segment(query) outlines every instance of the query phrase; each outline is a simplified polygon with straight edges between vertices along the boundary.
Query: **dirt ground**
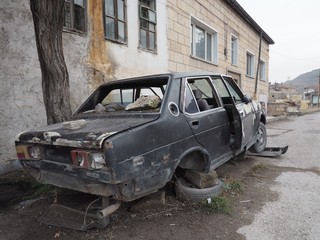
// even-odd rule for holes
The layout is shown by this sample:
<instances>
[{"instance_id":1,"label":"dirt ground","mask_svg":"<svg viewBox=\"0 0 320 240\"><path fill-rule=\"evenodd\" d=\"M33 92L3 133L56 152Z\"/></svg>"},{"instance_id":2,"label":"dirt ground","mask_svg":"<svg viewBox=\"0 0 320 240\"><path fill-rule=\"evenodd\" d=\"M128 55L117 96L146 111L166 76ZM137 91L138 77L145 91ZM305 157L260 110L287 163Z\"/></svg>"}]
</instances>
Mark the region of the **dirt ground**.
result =
<instances>
[{"instance_id":1,"label":"dirt ground","mask_svg":"<svg viewBox=\"0 0 320 240\"><path fill-rule=\"evenodd\" d=\"M35 185L21 172L0 177L0 239L10 240L25 239L41 240L46 239L119 239L182 239L186 240L197 239L220 239L237 240L245 238L236 232L239 227L250 224L253 219L253 215L261 209L265 202L277 200L277 194L269 190L275 178L285 169L281 167L276 167L268 164L268 159L250 157L246 156L244 159L228 162L216 170L221 180L229 181L238 181L244 189L241 193L225 190L223 194L231 200L231 214L212 212L194 203L177 200L170 185L166 186L166 203L164 207L155 211L131 212L130 208L133 203L122 204L119 210L111 216L111 223L104 229L99 230L95 229L84 232L46 225L37 221L54 201L65 205L77 205L94 200L93 196L66 190L49 188L42 192L37 192ZM33 197L36 201L32 202Z\"/></svg>"}]
</instances>

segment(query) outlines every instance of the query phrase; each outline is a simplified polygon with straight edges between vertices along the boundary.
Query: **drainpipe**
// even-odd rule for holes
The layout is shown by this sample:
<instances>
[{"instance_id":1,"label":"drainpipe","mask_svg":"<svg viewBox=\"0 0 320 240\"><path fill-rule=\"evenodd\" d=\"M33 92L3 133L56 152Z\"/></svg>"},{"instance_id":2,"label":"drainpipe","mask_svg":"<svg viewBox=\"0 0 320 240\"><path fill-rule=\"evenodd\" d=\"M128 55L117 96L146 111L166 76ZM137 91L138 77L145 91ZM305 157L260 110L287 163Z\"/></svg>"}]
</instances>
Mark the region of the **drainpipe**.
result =
<instances>
[{"instance_id":1,"label":"drainpipe","mask_svg":"<svg viewBox=\"0 0 320 240\"><path fill-rule=\"evenodd\" d=\"M320 92L319 94L320 90L320 69L319 72L319 76L318 89L318 95L317 108L319 108L319 100Z\"/></svg>"},{"instance_id":2,"label":"drainpipe","mask_svg":"<svg viewBox=\"0 0 320 240\"><path fill-rule=\"evenodd\" d=\"M257 91L258 85L259 76L260 64L261 53L262 37L262 31L260 31L260 37L259 46L258 61L256 75L255 83L254 98L256 100L258 100L258 95Z\"/></svg>"}]
</instances>

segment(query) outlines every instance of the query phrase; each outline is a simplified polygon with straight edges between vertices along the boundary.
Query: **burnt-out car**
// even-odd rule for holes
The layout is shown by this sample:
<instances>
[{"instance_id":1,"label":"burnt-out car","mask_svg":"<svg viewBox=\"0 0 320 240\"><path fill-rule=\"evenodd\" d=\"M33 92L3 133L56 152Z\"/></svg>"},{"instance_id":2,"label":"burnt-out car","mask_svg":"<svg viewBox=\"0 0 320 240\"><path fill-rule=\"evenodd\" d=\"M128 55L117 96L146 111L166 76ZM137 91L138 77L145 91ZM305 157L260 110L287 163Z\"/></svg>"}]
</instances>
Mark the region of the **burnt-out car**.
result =
<instances>
[{"instance_id":1,"label":"burnt-out car","mask_svg":"<svg viewBox=\"0 0 320 240\"><path fill-rule=\"evenodd\" d=\"M25 168L40 182L106 197L110 197L122 201L130 201L156 191L172 179L176 171L194 170L202 172L210 172L232 158L247 151L262 152L266 145L265 117L260 105L243 94L233 79L229 76L207 72L196 73L172 73L139 77L109 82L98 87L75 113L70 121L47 126L18 134L16 141L16 148L19 160Z\"/></svg>"}]
</instances>

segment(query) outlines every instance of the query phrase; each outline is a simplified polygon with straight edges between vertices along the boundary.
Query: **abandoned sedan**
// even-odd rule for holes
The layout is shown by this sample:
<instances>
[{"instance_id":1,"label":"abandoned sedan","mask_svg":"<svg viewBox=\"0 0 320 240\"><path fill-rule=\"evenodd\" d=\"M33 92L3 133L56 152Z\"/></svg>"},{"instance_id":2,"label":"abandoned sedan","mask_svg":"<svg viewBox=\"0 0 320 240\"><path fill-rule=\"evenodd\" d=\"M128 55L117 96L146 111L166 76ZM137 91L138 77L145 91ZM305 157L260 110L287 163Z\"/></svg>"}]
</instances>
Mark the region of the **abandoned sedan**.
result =
<instances>
[{"instance_id":1,"label":"abandoned sedan","mask_svg":"<svg viewBox=\"0 0 320 240\"><path fill-rule=\"evenodd\" d=\"M74 114L71 121L51 125L31 131L24 132L17 136L16 148L21 164L40 182L124 201L130 201L156 191L172 179L176 171L182 172L190 169L202 172L210 172L233 157L246 151L261 152L266 145L266 131L264 125L266 121L260 105L244 95L231 77L225 75L203 72L201 73L171 73L114 81L101 85Z\"/></svg>"}]
</instances>

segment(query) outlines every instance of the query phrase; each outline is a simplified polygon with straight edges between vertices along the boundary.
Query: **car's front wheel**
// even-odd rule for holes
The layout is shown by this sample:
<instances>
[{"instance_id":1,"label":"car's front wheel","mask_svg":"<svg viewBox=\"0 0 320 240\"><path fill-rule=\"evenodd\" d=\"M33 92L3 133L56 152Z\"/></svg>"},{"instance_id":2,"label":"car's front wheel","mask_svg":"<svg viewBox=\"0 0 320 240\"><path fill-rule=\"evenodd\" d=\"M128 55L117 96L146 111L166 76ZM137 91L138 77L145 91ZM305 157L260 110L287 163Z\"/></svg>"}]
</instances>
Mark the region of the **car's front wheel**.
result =
<instances>
[{"instance_id":1,"label":"car's front wheel","mask_svg":"<svg viewBox=\"0 0 320 240\"><path fill-rule=\"evenodd\" d=\"M249 151L253 153L258 153L262 152L265 148L267 144L267 134L265 125L261 122L260 121L259 126L257 133L257 137L256 135L257 140L255 144L249 148Z\"/></svg>"}]
</instances>

